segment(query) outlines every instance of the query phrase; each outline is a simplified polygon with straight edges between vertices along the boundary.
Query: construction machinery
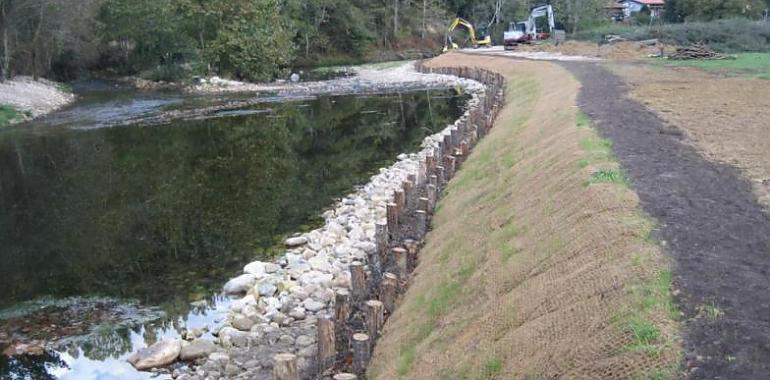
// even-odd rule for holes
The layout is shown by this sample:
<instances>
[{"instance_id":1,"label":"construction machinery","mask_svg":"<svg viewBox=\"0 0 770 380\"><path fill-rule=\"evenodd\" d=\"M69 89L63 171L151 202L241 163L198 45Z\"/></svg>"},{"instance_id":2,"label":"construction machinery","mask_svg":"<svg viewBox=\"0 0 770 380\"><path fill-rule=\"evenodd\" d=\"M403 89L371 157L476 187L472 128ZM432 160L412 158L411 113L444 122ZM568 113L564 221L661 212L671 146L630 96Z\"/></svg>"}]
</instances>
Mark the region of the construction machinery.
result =
<instances>
[{"instance_id":1,"label":"construction machinery","mask_svg":"<svg viewBox=\"0 0 770 380\"><path fill-rule=\"evenodd\" d=\"M547 4L531 9L528 20L520 22L511 22L507 31L504 32L504 44L506 51L522 43L529 43L533 41L545 39L549 38L551 34L555 32L555 17L553 7L549 4ZM537 20L543 17L547 17L548 32L539 31L537 25Z\"/></svg>"},{"instance_id":2,"label":"construction machinery","mask_svg":"<svg viewBox=\"0 0 770 380\"><path fill-rule=\"evenodd\" d=\"M457 49L459 48L458 44L453 41L452 36L453 31L460 27L464 27L468 32L470 42L474 48L483 47L491 47L492 43L490 35L488 33L486 28L479 28L477 32L472 23L460 17L456 17L449 26L446 36L445 45L443 51L445 52L451 49Z\"/></svg>"}]
</instances>

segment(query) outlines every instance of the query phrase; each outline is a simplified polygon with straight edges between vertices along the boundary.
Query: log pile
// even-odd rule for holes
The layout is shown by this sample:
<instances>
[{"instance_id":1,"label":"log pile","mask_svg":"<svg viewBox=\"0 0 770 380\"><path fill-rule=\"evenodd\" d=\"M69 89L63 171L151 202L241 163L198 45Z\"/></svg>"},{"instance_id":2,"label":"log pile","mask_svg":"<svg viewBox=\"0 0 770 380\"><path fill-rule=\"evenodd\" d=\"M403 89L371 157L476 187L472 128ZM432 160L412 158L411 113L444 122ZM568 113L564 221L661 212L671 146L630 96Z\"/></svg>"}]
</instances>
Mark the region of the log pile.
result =
<instances>
[{"instance_id":1,"label":"log pile","mask_svg":"<svg viewBox=\"0 0 770 380\"><path fill-rule=\"evenodd\" d=\"M734 58L731 56L719 53L712 50L702 43L697 43L687 47L677 48L676 52L667 57L672 60L690 60L694 59L709 60L721 60Z\"/></svg>"}]
</instances>

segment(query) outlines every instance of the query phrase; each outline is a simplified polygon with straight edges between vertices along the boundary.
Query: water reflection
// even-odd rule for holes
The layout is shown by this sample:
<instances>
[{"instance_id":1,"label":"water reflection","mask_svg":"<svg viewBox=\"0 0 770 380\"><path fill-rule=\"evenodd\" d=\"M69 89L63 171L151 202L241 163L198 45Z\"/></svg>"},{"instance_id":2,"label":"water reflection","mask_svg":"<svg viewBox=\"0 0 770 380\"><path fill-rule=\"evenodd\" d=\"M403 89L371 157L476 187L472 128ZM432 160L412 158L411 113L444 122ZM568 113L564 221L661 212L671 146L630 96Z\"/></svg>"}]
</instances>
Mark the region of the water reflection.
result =
<instances>
[{"instance_id":1,"label":"water reflection","mask_svg":"<svg viewBox=\"0 0 770 380\"><path fill-rule=\"evenodd\" d=\"M74 130L95 118L114 118L166 104L188 107L176 100L180 96L133 102L121 92L121 104L140 104L138 111L130 106L111 110L117 100L97 98L38 124L0 132L0 307L10 307L24 301L51 295L54 299L90 295L137 300L141 305L158 305L166 318L122 318L131 313L118 313L119 318L106 318L91 311L93 318L109 320L84 334L59 340L58 348L33 361L28 358L0 359L0 375L21 378L135 379L140 377L124 360L129 353L167 336L178 336L186 328L214 327L227 309L228 299L210 298L243 264L258 257L269 257L282 250L276 245L288 233L317 226L319 212L403 151L415 151L422 137L445 126L459 115L464 99L448 91L425 91L383 96L321 98L288 103L272 103L206 120L178 121L162 126L136 126L87 130ZM0 331L8 342L29 334L0 316ZM76 313L72 319L88 319ZM40 324L51 322L40 317Z\"/></svg>"}]
</instances>

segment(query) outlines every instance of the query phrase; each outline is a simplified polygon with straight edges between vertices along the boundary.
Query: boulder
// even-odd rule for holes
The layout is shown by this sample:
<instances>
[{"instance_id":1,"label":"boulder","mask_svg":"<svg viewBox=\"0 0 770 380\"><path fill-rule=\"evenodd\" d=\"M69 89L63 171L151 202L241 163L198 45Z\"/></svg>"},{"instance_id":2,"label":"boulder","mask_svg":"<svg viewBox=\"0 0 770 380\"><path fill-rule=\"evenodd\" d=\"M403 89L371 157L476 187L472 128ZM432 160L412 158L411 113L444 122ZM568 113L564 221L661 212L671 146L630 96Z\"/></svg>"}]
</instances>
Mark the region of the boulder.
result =
<instances>
[{"instance_id":1,"label":"boulder","mask_svg":"<svg viewBox=\"0 0 770 380\"><path fill-rule=\"evenodd\" d=\"M306 244L308 241L306 237L302 236L296 236L298 237L293 237L286 239L285 244L288 247L297 247Z\"/></svg>"},{"instance_id":2,"label":"boulder","mask_svg":"<svg viewBox=\"0 0 770 380\"><path fill-rule=\"evenodd\" d=\"M246 273L230 280L225 284L223 288L225 293L230 294L238 294L247 292L256 282L257 277L252 274Z\"/></svg>"},{"instance_id":3,"label":"boulder","mask_svg":"<svg viewBox=\"0 0 770 380\"><path fill-rule=\"evenodd\" d=\"M243 331L249 331L255 323L252 319L245 317L236 317L232 322L232 326L237 329Z\"/></svg>"},{"instance_id":4,"label":"boulder","mask_svg":"<svg viewBox=\"0 0 770 380\"><path fill-rule=\"evenodd\" d=\"M157 368L166 366L176 361L180 354L181 350L181 341L176 339L171 340L163 340L154 344L149 347L143 348L133 354L126 360L138 370L145 370L153 368Z\"/></svg>"},{"instance_id":5,"label":"boulder","mask_svg":"<svg viewBox=\"0 0 770 380\"><path fill-rule=\"evenodd\" d=\"M253 262L248 264L244 266L243 271L248 274L252 274L256 276L262 276L267 273L266 271L266 267L265 263L259 261L255 261Z\"/></svg>"},{"instance_id":6,"label":"boulder","mask_svg":"<svg viewBox=\"0 0 770 380\"><path fill-rule=\"evenodd\" d=\"M191 361L200 358L207 357L211 354L217 351L217 347L214 343L207 340L198 339L185 346L181 348L181 351L179 356L180 360L187 361Z\"/></svg>"}]
</instances>

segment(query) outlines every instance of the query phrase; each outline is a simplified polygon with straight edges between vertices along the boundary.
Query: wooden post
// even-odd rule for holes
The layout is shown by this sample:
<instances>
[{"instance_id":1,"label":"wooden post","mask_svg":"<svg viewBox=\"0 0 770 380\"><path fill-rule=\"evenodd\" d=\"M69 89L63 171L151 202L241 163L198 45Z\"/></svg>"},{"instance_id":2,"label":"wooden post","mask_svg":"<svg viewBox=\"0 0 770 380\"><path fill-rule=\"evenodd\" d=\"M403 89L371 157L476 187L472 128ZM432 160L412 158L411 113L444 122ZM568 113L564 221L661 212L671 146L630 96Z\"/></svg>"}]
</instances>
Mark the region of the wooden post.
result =
<instances>
[{"instance_id":1,"label":"wooden post","mask_svg":"<svg viewBox=\"0 0 770 380\"><path fill-rule=\"evenodd\" d=\"M384 255L387 250L388 244L388 226L387 222L380 221L375 224L375 243L377 247L377 253L381 264L383 261Z\"/></svg>"},{"instance_id":2,"label":"wooden post","mask_svg":"<svg viewBox=\"0 0 770 380\"><path fill-rule=\"evenodd\" d=\"M447 181L454 176L454 175L456 171L456 158L453 156L448 156L447 159Z\"/></svg>"},{"instance_id":3,"label":"wooden post","mask_svg":"<svg viewBox=\"0 0 770 380\"><path fill-rule=\"evenodd\" d=\"M418 173L416 177L416 186L419 187L425 183L426 179L427 165L426 159L425 157L419 161Z\"/></svg>"},{"instance_id":4,"label":"wooden post","mask_svg":"<svg viewBox=\"0 0 770 380\"><path fill-rule=\"evenodd\" d=\"M429 210L434 210L436 205L438 193L437 195L437 186L432 184L429 184L427 188L428 197L429 201Z\"/></svg>"},{"instance_id":5,"label":"wooden post","mask_svg":"<svg viewBox=\"0 0 770 380\"><path fill-rule=\"evenodd\" d=\"M398 276L392 273L387 272L383 274L383 279L381 289L381 293L380 297L387 311L392 314L394 312L396 300L398 292Z\"/></svg>"},{"instance_id":6,"label":"wooden post","mask_svg":"<svg viewBox=\"0 0 770 380\"><path fill-rule=\"evenodd\" d=\"M415 231L419 239L422 239L426 233L427 219L427 212L423 210L417 210L415 214L416 222Z\"/></svg>"},{"instance_id":7,"label":"wooden post","mask_svg":"<svg viewBox=\"0 0 770 380\"><path fill-rule=\"evenodd\" d=\"M437 166L437 170L438 188L440 188L444 186L447 180L446 174L444 166Z\"/></svg>"},{"instance_id":8,"label":"wooden post","mask_svg":"<svg viewBox=\"0 0 770 380\"><path fill-rule=\"evenodd\" d=\"M296 355L287 353L281 353L283 354L278 354L273 357L274 364L273 367L273 380L299 380L299 376L297 368L297 362Z\"/></svg>"},{"instance_id":9,"label":"wooden post","mask_svg":"<svg viewBox=\"0 0 770 380\"><path fill-rule=\"evenodd\" d=\"M398 273L402 278L402 279L406 277L407 273L406 268L407 263L406 250L402 248L398 247L392 249L394 259L396 266L398 269Z\"/></svg>"},{"instance_id":10,"label":"wooden post","mask_svg":"<svg viewBox=\"0 0 770 380\"><path fill-rule=\"evenodd\" d=\"M355 374L345 373L342 373L334 375L333 380L357 380L358 378Z\"/></svg>"},{"instance_id":11,"label":"wooden post","mask_svg":"<svg viewBox=\"0 0 770 380\"><path fill-rule=\"evenodd\" d=\"M463 162L464 161L467 159L470 152L468 142L464 141L460 144L460 150L462 158Z\"/></svg>"},{"instance_id":12,"label":"wooden post","mask_svg":"<svg viewBox=\"0 0 770 380\"><path fill-rule=\"evenodd\" d=\"M422 197L418 199L417 208L419 210L423 210L427 212L429 209L429 198L425 197Z\"/></svg>"},{"instance_id":13,"label":"wooden post","mask_svg":"<svg viewBox=\"0 0 770 380\"><path fill-rule=\"evenodd\" d=\"M336 330L335 335L336 339L335 346L337 352L347 353L349 345L348 338L348 321L351 313L350 293L347 289L338 289L335 294L335 316Z\"/></svg>"},{"instance_id":14,"label":"wooden post","mask_svg":"<svg viewBox=\"0 0 770 380\"><path fill-rule=\"evenodd\" d=\"M397 231L398 225L398 207L396 203L389 203L386 205L387 217L387 229L390 235L390 239L394 239Z\"/></svg>"},{"instance_id":15,"label":"wooden post","mask_svg":"<svg viewBox=\"0 0 770 380\"><path fill-rule=\"evenodd\" d=\"M443 135L443 148L442 155L445 155L450 154L451 150L452 150L451 135Z\"/></svg>"},{"instance_id":16,"label":"wooden post","mask_svg":"<svg viewBox=\"0 0 770 380\"><path fill-rule=\"evenodd\" d=\"M412 194L414 186L414 182L408 180L403 183L404 195L404 208L403 212L408 212L408 211L413 205L409 204L411 203L410 198L411 199L413 194ZM413 175L409 175L409 177L414 177Z\"/></svg>"},{"instance_id":17,"label":"wooden post","mask_svg":"<svg viewBox=\"0 0 770 380\"><path fill-rule=\"evenodd\" d=\"M374 340L375 340L379 337L380 331L384 322L384 305L381 301L375 300L370 300L366 302L366 323L369 336Z\"/></svg>"},{"instance_id":18,"label":"wooden post","mask_svg":"<svg viewBox=\"0 0 770 380\"><path fill-rule=\"evenodd\" d=\"M370 358L370 339L368 335L363 333L358 333L353 335L352 339L353 351L353 365L354 371L357 375L362 376L364 375Z\"/></svg>"},{"instance_id":19,"label":"wooden post","mask_svg":"<svg viewBox=\"0 0 770 380\"><path fill-rule=\"evenodd\" d=\"M364 269L364 264L358 261L354 261L350 265L352 294L353 302L357 305L362 302L366 297L367 290Z\"/></svg>"},{"instance_id":20,"label":"wooden post","mask_svg":"<svg viewBox=\"0 0 770 380\"><path fill-rule=\"evenodd\" d=\"M399 189L395 190L394 195L394 202L397 206L397 218L404 212L405 204L405 194L403 189L403 185L402 184L402 189Z\"/></svg>"},{"instance_id":21,"label":"wooden post","mask_svg":"<svg viewBox=\"0 0 770 380\"><path fill-rule=\"evenodd\" d=\"M322 374L326 371L333 368L335 364L336 352L335 325L333 317L329 315L323 315L318 318L317 325L317 337L318 359L318 373Z\"/></svg>"}]
</instances>

